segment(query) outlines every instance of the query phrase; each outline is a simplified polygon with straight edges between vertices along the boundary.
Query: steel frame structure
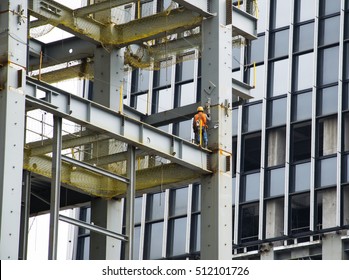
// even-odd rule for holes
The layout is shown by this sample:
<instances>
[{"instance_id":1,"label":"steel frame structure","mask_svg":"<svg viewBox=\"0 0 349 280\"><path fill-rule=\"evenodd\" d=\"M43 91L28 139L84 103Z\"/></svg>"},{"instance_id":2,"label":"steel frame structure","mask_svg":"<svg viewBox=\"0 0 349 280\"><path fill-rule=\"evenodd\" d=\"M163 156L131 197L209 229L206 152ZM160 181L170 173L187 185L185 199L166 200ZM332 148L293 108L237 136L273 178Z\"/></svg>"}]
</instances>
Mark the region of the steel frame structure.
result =
<instances>
[{"instance_id":1,"label":"steel frame structure","mask_svg":"<svg viewBox=\"0 0 349 280\"><path fill-rule=\"evenodd\" d=\"M136 172L135 168L136 148L158 155L181 167L198 173L201 178L203 190L202 201L202 259L231 259L232 253L231 197L232 193L231 162L231 120L230 109L232 102L232 92L240 97L249 98L247 85L235 82L230 75L232 59L225 59L231 55L232 36L241 35L249 39L256 38L256 18L230 7L231 1L222 0L176 1L184 6L172 11L170 17L166 18L166 13L155 22L149 17L138 20L138 33L132 35L129 31L132 25L124 24L113 29L105 24L90 20L87 15L135 1L108 1L81 8L74 11L51 0L40 1L29 1L29 11L40 19L32 24L40 24L40 20L55 21L62 28L83 39L98 46L93 50L94 60L94 75L99 78L95 80L93 101L87 100L36 80L26 77L27 61L27 33L28 27L27 0L8 0L9 4L0 3L0 25L5 27L0 33L7 40L0 40L0 76L2 80L0 84L0 127L0 150L4 151L0 158L0 192L1 196L0 219L0 243L1 259L19 259L20 229L20 211L22 187L23 152L25 127L24 118L26 109L39 108L54 115L54 129L53 146L47 150L53 151L50 211L50 235L48 259L57 259L58 220L62 220L81 226L86 226L60 216L59 211L62 160L90 169L87 165L75 162L62 156L62 117L102 133L128 144L127 159L127 178L115 177L128 185L126 196L127 205L126 238L126 258L132 258L133 238L133 220ZM212 115L213 129L209 131L210 149L203 149L174 135L168 134L144 122L123 113L123 104L114 101L121 99L122 70L124 62L122 47L132 43L138 43L195 27L202 26L202 45L204 45L201 102L210 108ZM110 219L120 206L117 201L98 201L92 204L92 211L104 221L100 222L106 230L90 229L115 237L122 229L122 224ZM117 258L119 247L105 239L97 239L93 241L96 248L104 244L103 250L92 249L92 258ZM27 172L25 182L26 192L31 188ZM21 256L25 258L26 242L22 242ZM111 44L109 53L100 45L104 43ZM239 21L235 23L229 21L232 13ZM38 89L45 93L44 98L37 96ZM26 225L22 232L22 241L28 230ZM89 32L82 31L82 25L89 26ZM69 18L65 23L59 21L62 16ZM162 26L165 20L169 27L164 31ZM121 31L128 36L117 39ZM92 51L90 44L87 48L89 57ZM108 175L94 168L93 172ZM40 50L40 45L34 44L35 49ZM30 206L26 195L26 207ZM25 217L24 225L28 218L28 213ZM149 119L150 123L157 121Z\"/></svg>"}]
</instances>

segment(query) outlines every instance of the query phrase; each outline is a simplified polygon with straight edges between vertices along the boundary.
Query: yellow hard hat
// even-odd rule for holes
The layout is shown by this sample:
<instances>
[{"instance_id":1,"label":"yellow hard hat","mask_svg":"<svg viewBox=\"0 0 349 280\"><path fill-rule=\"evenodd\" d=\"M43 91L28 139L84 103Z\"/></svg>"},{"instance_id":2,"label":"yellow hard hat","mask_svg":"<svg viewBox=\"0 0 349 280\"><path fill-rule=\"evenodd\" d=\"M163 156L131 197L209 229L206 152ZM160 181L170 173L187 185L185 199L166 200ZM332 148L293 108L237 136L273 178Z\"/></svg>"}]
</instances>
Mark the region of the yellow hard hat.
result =
<instances>
[{"instance_id":1,"label":"yellow hard hat","mask_svg":"<svg viewBox=\"0 0 349 280\"><path fill-rule=\"evenodd\" d=\"M197 109L198 112L203 112L204 110L202 106L199 106Z\"/></svg>"}]
</instances>

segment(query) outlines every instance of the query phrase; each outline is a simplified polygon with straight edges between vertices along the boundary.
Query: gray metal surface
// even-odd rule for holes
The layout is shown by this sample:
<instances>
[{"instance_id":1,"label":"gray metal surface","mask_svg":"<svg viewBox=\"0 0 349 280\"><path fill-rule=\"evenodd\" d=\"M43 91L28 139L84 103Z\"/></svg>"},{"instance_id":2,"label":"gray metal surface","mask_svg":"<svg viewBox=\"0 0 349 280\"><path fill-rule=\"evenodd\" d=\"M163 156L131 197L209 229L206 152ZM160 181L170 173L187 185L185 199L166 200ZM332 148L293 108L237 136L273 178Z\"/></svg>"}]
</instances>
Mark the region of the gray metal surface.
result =
<instances>
[{"instance_id":1,"label":"gray metal surface","mask_svg":"<svg viewBox=\"0 0 349 280\"><path fill-rule=\"evenodd\" d=\"M0 113L0 259L5 260L18 259L20 235L21 197L22 189L23 151L24 139L24 130L25 100L24 96L26 76L26 66L27 48L26 44L27 38L27 0L10 0L8 1L0 1Z\"/></svg>"},{"instance_id":2,"label":"gray metal surface","mask_svg":"<svg viewBox=\"0 0 349 280\"><path fill-rule=\"evenodd\" d=\"M61 162L62 140L62 118L55 116L54 115L53 138L52 165L51 193L50 206L50 220L49 235L49 239L48 260L57 260L58 242L58 219L60 207L60 200L61 178Z\"/></svg>"}]
</instances>

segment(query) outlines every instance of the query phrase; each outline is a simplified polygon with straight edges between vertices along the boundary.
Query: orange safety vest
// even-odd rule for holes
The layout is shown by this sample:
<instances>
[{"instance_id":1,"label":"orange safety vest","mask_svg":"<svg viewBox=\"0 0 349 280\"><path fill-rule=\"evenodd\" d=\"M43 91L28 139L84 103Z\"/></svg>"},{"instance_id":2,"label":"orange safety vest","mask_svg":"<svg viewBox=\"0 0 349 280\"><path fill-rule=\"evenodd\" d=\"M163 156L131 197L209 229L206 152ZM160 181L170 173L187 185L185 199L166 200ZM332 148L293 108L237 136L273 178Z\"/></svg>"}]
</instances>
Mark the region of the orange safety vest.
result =
<instances>
[{"instance_id":1,"label":"orange safety vest","mask_svg":"<svg viewBox=\"0 0 349 280\"><path fill-rule=\"evenodd\" d=\"M207 123L207 116L206 114L202 112L198 112L194 117L193 122L193 126L194 130L200 128L200 119L201 121L202 127L204 128L208 128Z\"/></svg>"}]
</instances>

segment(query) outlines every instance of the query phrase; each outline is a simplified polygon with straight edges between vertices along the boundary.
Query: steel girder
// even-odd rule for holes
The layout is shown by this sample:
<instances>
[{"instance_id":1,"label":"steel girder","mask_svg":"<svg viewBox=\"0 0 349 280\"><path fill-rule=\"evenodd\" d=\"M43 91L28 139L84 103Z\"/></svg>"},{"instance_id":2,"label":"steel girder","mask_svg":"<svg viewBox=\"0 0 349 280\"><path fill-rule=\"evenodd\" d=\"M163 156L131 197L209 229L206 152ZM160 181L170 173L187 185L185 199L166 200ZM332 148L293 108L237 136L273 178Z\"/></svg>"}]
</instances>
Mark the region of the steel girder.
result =
<instances>
[{"instance_id":1,"label":"steel girder","mask_svg":"<svg viewBox=\"0 0 349 280\"><path fill-rule=\"evenodd\" d=\"M28 104L37 108L40 108L55 115L58 115L96 131L100 131L110 135L116 139L135 146L142 150L147 151L164 158L202 174L210 174L211 172L208 167L210 151L200 148L196 145L171 134L166 133L145 123L116 112L98 104L56 88L28 77L27 82L27 92L26 99ZM42 99L36 97L37 89L46 92L46 97Z\"/></svg>"}]
</instances>

